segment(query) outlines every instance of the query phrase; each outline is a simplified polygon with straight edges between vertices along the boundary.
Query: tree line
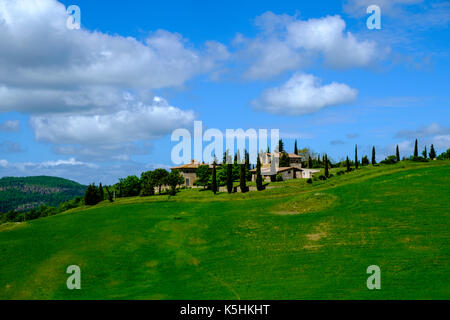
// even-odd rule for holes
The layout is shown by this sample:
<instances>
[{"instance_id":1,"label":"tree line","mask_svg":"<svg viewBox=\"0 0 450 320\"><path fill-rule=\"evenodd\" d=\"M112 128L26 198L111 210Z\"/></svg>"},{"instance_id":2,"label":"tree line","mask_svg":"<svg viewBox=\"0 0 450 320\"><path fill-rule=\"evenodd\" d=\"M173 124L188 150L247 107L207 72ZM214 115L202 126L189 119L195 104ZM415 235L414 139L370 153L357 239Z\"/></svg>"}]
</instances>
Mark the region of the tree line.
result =
<instances>
[{"instance_id":1,"label":"tree line","mask_svg":"<svg viewBox=\"0 0 450 320\"><path fill-rule=\"evenodd\" d=\"M158 168L150 171L143 172L139 178L134 175L119 179L119 183L109 186L90 184L86 189L84 197L79 196L54 207L46 205L42 205L27 212L20 212L13 210L0 214L0 223L25 221L53 215L84 205L94 205L105 200L113 202L115 198L139 196L151 196L164 193L174 196L185 181L179 170L171 170L170 172L165 169ZM234 182L238 181L241 192L248 192L247 182L251 181L252 175L250 171L252 167L249 160L249 154L244 149L244 162L239 162L239 154L235 154L233 162L227 160L228 155L224 152L222 164L218 164L215 158L211 168L205 164L198 167L196 171L197 178L194 184L209 189L216 194L220 186L226 186L228 194L235 191ZM358 146L355 144L354 160L350 160L348 156L343 161L333 162L326 153L322 155L315 154L307 148L299 149L295 140L294 153L303 157L302 167L309 168L324 168L324 174L319 176L320 181L334 176L330 173L330 169L340 167L346 169L337 171L337 176L360 168L360 166L377 165L375 146L372 147L371 160L366 154L359 161L358 152ZM393 164L406 160L422 162L432 160L450 160L450 149L437 156L433 143L428 151L426 146L419 157L418 142L416 138L414 145L414 153L408 158L400 159L400 150L397 144L395 155L388 156L379 163L384 164ZM285 151L283 142L280 138L276 152L280 154L279 163L280 167L290 167L290 162L289 154ZM256 166L256 187L258 191L264 190L263 178L261 172L261 161L258 155ZM312 183L312 179L308 179L307 183Z\"/></svg>"},{"instance_id":2,"label":"tree line","mask_svg":"<svg viewBox=\"0 0 450 320\"><path fill-rule=\"evenodd\" d=\"M163 193L162 187L167 186L168 187L164 192L173 196L178 192L178 187L184 184L184 179L179 170L171 170L170 172L165 169L160 168L144 172L143 172L139 178L135 175L131 175L125 178L120 178L118 183L111 186L107 186L103 187L101 183L97 186L94 184L89 185L85 194L85 205L94 205L104 200L108 200L112 203L117 196L117 198L138 196L151 196L156 194L157 190L159 194Z\"/></svg>"}]
</instances>

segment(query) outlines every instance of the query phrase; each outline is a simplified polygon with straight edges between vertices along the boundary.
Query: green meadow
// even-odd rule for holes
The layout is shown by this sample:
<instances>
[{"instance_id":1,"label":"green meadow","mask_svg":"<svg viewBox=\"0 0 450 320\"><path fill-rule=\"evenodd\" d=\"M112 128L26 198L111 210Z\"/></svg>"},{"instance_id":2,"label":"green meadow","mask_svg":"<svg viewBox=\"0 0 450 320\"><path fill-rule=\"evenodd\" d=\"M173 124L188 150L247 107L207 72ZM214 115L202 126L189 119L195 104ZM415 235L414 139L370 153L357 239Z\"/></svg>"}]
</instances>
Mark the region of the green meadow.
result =
<instances>
[{"instance_id":1,"label":"green meadow","mask_svg":"<svg viewBox=\"0 0 450 320\"><path fill-rule=\"evenodd\" d=\"M0 299L450 299L450 210L450 161L422 163L403 161L394 165L369 166L337 177L335 168L331 179L308 184L303 179L272 183L266 191L241 194L213 193L196 189L183 190L171 197L167 195L118 199L113 203L103 202L93 207L81 207L58 215L27 222L0 224ZM66 269L70 264L81 267L81 290L68 290ZM377 264L381 269L381 290L368 290L366 268Z\"/></svg>"}]
</instances>

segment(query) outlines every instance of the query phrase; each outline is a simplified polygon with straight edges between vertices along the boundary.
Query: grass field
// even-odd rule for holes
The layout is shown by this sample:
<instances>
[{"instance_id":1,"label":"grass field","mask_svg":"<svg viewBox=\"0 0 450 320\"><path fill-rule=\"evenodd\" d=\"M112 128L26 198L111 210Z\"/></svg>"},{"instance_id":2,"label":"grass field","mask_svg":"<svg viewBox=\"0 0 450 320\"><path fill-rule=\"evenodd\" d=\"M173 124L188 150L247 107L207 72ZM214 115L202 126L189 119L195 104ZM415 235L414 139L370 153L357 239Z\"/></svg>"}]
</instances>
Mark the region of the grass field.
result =
<instances>
[{"instance_id":1,"label":"grass field","mask_svg":"<svg viewBox=\"0 0 450 320\"><path fill-rule=\"evenodd\" d=\"M105 202L90 208L79 208L59 215L28 222L0 225L0 299L450 299L450 233L449 229L450 177L450 161L436 161L428 163L402 162L392 166L369 167L324 181L315 181L311 186L302 179L273 183L274 188L265 191L231 195L224 193L213 196L211 192L194 189L182 191L174 197L164 196L120 199L112 204ZM81 267L81 290L67 290L65 269L72 263ZM377 264L381 269L381 290L368 290L366 286L366 267Z\"/></svg>"}]
</instances>

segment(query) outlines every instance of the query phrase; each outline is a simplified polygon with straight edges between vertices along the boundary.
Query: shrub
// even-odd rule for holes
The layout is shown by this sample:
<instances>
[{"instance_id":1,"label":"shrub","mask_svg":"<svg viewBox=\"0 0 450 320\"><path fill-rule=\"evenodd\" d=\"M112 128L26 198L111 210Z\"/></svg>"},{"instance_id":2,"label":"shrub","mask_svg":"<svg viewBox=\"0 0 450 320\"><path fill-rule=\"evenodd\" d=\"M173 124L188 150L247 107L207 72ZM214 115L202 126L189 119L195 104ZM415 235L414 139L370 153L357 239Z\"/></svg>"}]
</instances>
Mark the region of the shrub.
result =
<instances>
[{"instance_id":1,"label":"shrub","mask_svg":"<svg viewBox=\"0 0 450 320\"><path fill-rule=\"evenodd\" d=\"M427 162L430 160L423 158L425 157L416 156L418 157L414 156L411 159L412 161L417 162Z\"/></svg>"},{"instance_id":2,"label":"shrub","mask_svg":"<svg viewBox=\"0 0 450 320\"><path fill-rule=\"evenodd\" d=\"M169 174L166 179L167 183L170 187L170 192L169 190L170 195L175 195L177 191L177 187L178 185L182 185L184 183L184 179L180 172L177 170L172 170Z\"/></svg>"},{"instance_id":3,"label":"shrub","mask_svg":"<svg viewBox=\"0 0 450 320\"><path fill-rule=\"evenodd\" d=\"M141 177L140 179L141 185L140 196L149 196L154 195L155 191L156 183L156 181L153 174L153 171L149 171L141 173ZM111 198L109 194L109 190L108 192L108 196L111 202Z\"/></svg>"},{"instance_id":4,"label":"shrub","mask_svg":"<svg viewBox=\"0 0 450 320\"><path fill-rule=\"evenodd\" d=\"M450 149L447 149L447 151L440 154L437 158L439 160L441 160L450 159Z\"/></svg>"},{"instance_id":5,"label":"shrub","mask_svg":"<svg viewBox=\"0 0 450 320\"><path fill-rule=\"evenodd\" d=\"M11 210L12 211L9 211L5 214L7 222L8 221L14 221L16 217L17 217L19 213L15 211Z\"/></svg>"},{"instance_id":6,"label":"shrub","mask_svg":"<svg viewBox=\"0 0 450 320\"><path fill-rule=\"evenodd\" d=\"M101 201L100 196L100 194L97 187L93 184L92 184L88 186L85 193L85 204L88 205L95 205Z\"/></svg>"},{"instance_id":7,"label":"shrub","mask_svg":"<svg viewBox=\"0 0 450 320\"><path fill-rule=\"evenodd\" d=\"M161 168L158 168L154 170L152 174L152 178L155 185L156 186L158 187L159 194L161 194L161 191L162 185L166 184L166 179L169 174L170 173L166 170Z\"/></svg>"},{"instance_id":8,"label":"shrub","mask_svg":"<svg viewBox=\"0 0 450 320\"><path fill-rule=\"evenodd\" d=\"M386 159L381 161L380 163L385 164L393 164L397 163L397 157L393 155L391 155L386 158Z\"/></svg>"},{"instance_id":9,"label":"shrub","mask_svg":"<svg viewBox=\"0 0 450 320\"><path fill-rule=\"evenodd\" d=\"M327 179L324 175L320 175L319 178L321 180L326 180Z\"/></svg>"},{"instance_id":10,"label":"shrub","mask_svg":"<svg viewBox=\"0 0 450 320\"><path fill-rule=\"evenodd\" d=\"M341 171L343 170L339 171L336 173L338 176L346 174L345 173L345 171Z\"/></svg>"},{"instance_id":11,"label":"shrub","mask_svg":"<svg viewBox=\"0 0 450 320\"><path fill-rule=\"evenodd\" d=\"M276 181L279 181L277 182L282 181L283 181L283 178L281 174L277 174L276 177Z\"/></svg>"},{"instance_id":12,"label":"shrub","mask_svg":"<svg viewBox=\"0 0 450 320\"><path fill-rule=\"evenodd\" d=\"M209 186L209 181L212 173L209 168L209 165L200 165L197 169L196 173L197 175L197 179L196 184L205 188Z\"/></svg>"},{"instance_id":13,"label":"shrub","mask_svg":"<svg viewBox=\"0 0 450 320\"><path fill-rule=\"evenodd\" d=\"M314 181L310 178L308 178L306 182L309 184L312 184L313 182Z\"/></svg>"},{"instance_id":14,"label":"shrub","mask_svg":"<svg viewBox=\"0 0 450 320\"><path fill-rule=\"evenodd\" d=\"M131 175L124 179L120 179L121 192L121 196L124 197L138 196L140 192L141 184L141 183L138 177L134 175Z\"/></svg>"},{"instance_id":15,"label":"shrub","mask_svg":"<svg viewBox=\"0 0 450 320\"><path fill-rule=\"evenodd\" d=\"M61 204L60 204L59 208L59 212L63 212L80 206L81 202L81 201L80 197L78 197L72 200L67 201Z\"/></svg>"},{"instance_id":16,"label":"shrub","mask_svg":"<svg viewBox=\"0 0 450 320\"><path fill-rule=\"evenodd\" d=\"M365 156L363 157L361 162L363 166L365 166L369 165L369 160L367 156Z\"/></svg>"}]
</instances>

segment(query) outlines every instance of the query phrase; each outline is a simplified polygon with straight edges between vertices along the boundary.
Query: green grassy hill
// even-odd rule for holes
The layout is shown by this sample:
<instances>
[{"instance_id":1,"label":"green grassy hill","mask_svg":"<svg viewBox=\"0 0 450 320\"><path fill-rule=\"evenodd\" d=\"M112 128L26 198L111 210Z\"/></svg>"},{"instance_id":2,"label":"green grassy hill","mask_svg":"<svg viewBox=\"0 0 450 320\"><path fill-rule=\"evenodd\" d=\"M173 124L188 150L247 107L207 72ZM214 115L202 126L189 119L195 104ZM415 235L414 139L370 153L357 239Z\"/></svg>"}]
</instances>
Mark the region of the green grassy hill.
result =
<instances>
[{"instance_id":1,"label":"green grassy hill","mask_svg":"<svg viewBox=\"0 0 450 320\"><path fill-rule=\"evenodd\" d=\"M184 190L174 197L160 196L121 199L113 203L104 202L92 208L77 208L63 214L22 223L0 225L0 298L5 299L395 299L450 299L450 233L449 229L450 175L450 161L435 161L428 163L402 162L392 166L369 167L324 181L315 181L311 186L301 179L271 184L274 188L265 191L230 195L223 193L213 196L210 191ZM81 290L67 290L65 269L72 263L81 267ZM368 265L378 265L381 269L381 290L367 290Z\"/></svg>"},{"instance_id":2,"label":"green grassy hill","mask_svg":"<svg viewBox=\"0 0 450 320\"><path fill-rule=\"evenodd\" d=\"M0 212L6 212L11 210L24 211L36 208L42 205L55 206L79 196L83 196L87 187L76 182L62 178L46 176L34 176L32 177L5 177L0 179Z\"/></svg>"}]
</instances>

